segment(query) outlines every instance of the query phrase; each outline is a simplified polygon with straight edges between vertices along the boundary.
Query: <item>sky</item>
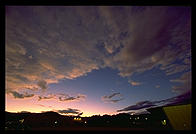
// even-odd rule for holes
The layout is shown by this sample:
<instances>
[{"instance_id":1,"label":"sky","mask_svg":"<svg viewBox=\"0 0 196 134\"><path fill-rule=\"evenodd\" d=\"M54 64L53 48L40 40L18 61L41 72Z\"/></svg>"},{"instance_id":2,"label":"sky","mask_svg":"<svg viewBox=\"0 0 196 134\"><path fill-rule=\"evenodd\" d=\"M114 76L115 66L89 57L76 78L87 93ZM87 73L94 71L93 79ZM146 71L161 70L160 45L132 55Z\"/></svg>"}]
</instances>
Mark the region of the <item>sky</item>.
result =
<instances>
[{"instance_id":1,"label":"sky","mask_svg":"<svg viewBox=\"0 0 196 134\"><path fill-rule=\"evenodd\" d=\"M6 29L5 34L6 40L5 44L6 50L6 69L5 110L9 112L33 112L54 111L66 115L77 115L86 116L110 114L110 115L124 112L133 114L145 112L147 108L161 106L183 100L184 96L191 97L192 92L191 45L191 7L153 6L67 6L6 6Z\"/></svg>"}]
</instances>

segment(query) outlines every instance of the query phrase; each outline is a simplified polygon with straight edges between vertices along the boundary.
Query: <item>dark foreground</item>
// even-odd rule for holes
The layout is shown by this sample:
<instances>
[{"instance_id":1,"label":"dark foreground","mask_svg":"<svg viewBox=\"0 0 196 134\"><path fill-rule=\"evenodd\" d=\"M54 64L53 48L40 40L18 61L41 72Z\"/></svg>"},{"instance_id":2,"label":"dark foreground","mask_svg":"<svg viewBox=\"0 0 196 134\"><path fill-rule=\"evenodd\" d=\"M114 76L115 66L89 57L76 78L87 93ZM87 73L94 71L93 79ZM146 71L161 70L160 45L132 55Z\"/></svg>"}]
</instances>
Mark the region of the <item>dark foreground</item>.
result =
<instances>
[{"instance_id":1,"label":"dark foreground","mask_svg":"<svg viewBox=\"0 0 196 134\"><path fill-rule=\"evenodd\" d=\"M6 118L5 123L5 130L72 130L77 131L77 130L81 131L92 130L125 130L172 130L172 128L170 124L168 119L164 116L148 114L138 115L130 115L125 113L121 113L116 115L106 115L100 116L96 115L91 117L69 116L64 116L54 112L36 113L12 113L6 112L5 115Z\"/></svg>"}]
</instances>

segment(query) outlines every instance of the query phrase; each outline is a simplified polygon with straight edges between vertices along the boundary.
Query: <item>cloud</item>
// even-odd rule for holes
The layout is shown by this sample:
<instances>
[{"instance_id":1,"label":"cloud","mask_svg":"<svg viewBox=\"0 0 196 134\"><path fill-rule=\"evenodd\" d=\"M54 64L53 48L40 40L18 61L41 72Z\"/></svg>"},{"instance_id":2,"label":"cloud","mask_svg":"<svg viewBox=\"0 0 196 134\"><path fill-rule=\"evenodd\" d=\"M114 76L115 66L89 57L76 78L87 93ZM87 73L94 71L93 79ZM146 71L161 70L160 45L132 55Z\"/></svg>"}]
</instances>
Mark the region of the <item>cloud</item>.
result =
<instances>
[{"instance_id":1,"label":"cloud","mask_svg":"<svg viewBox=\"0 0 196 134\"><path fill-rule=\"evenodd\" d=\"M38 101L40 101L44 99L48 100L51 99L55 98L55 95L51 94L47 96L38 96Z\"/></svg>"},{"instance_id":2,"label":"cloud","mask_svg":"<svg viewBox=\"0 0 196 134\"><path fill-rule=\"evenodd\" d=\"M78 94L78 95L74 97L67 94L66 94L60 93L62 94L51 94L44 96L38 96L38 101L44 100L57 99L62 102L70 102L77 101L81 101L85 100L86 96L87 95L82 94Z\"/></svg>"},{"instance_id":3,"label":"cloud","mask_svg":"<svg viewBox=\"0 0 196 134\"><path fill-rule=\"evenodd\" d=\"M132 11L139 7L134 7L129 9L120 9L123 11L129 11L129 15L126 14L126 18L127 19L123 18L124 21L117 26L123 25L126 27L129 34L128 38L124 38L122 41L123 46L117 54L112 57L105 59L108 66L118 69L120 72L119 74L124 77L128 77L137 72L143 72L161 64L160 69L166 71L165 67L169 66L176 61L183 61L186 55L189 55L190 51L191 41L191 19L190 8L184 8L176 7L178 8L166 7L147 7L143 10L139 10L138 12ZM171 72L175 73L184 71L191 66L178 64L170 69L174 71L165 72L171 74ZM116 20L116 15L112 14L110 17L112 18L114 22L121 20ZM112 13L113 8L110 9ZM127 25L126 22L130 22ZM184 26L184 28L181 27Z\"/></svg>"},{"instance_id":4,"label":"cloud","mask_svg":"<svg viewBox=\"0 0 196 134\"><path fill-rule=\"evenodd\" d=\"M56 83L63 79L72 79L87 75L93 70L108 67L119 70L119 75L123 77L131 77L134 72L143 72L159 65L161 70L165 71L167 75L170 75L190 69L191 51L191 8L187 7L168 7L164 6L154 7L139 7L135 6L131 7L121 6L99 7L95 6L85 7L54 7L41 6L37 7L31 6L26 7L22 6L7 6L6 11L6 90L16 91L23 90L30 85L36 89L46 90L49 84Z\"/></svg>"},{"instance_id":5,"label":"cloud","mask_svg":"<svg viewBox=\"0 0 196 134\"><path fill-rule=\"evenodd\" d=\"M130 80L128 82L133 86L138 86L142 84L141 82L138 82Z\"/></svg>"},{"instance_id":6,"label":"cloud","mask_svg":"<svg viewBox=\"0 0 196 134\"><path fill-rule=\"evenodd\" d=\"M10 91L9 93L13 95L14 98L22 99L32 97L35 95L33 94L24 93L24 94L16 92L17 91Z\"/></svg>"},{"instance_id":7,"label":"cloud","mask_svg":"<svg viewBox=\"0 0 196 134\"><path fill-rule=\"evenodd\" d=\"M85 100L86 96L87 95L79 94L75 97L70 96L66 94L60 94L59 98L58 96L59 101L68 102L74 101L78 101Z\"/></svg>"},{"instance_id":8,"label":"cloud","mask_svg":"<svg viewBox=\"0 0 196 134\"><path fill-rule=\"evenodd\" d=\"M20 113L32 113L28 111L19 111L21 112L17 112Z\"/></svg>"},{"instance_id":9,"label":"cloud","mask_svg":"<svg viewBox=\"0 0 196 134\"><path fill-rule=\"evenodd\" d=\"M84 113L77 109L67 108L69 109L61 110L57 110L58 113L63 114L73 114L82 115Z\"/></svg>"},{"instance_id":10,"label":"cloud","mask_svg":"<svg viewBox=\"0 0 196 134\"><path fill-rule=\"evenodd\" d=\"M155 88L160 88L160 85L156 85Z\"/></svg>"},{"instance_id":11,"label":"cloud","mask_svg":"<svg viewBox=\"0 0 196 134\"><path fill-rule=\"evenodd\" d=\"M83 114L84 113L82 112L77 115L79 116Z\"/></svg>"},{"instance_id":12,"label":"cloud","mask_svg":"<svg viewBox=\"0 0 196 134\"><path fill-rule=\"evenodd\" d=\"M192 90L192 72L190 71L188 72L186 72L179 77L180 78L170 80L170 82L175 83L179 83L181 84L177 86L173 86L172 88L172 91L179 93L185 92L191 90Z\"/></svg>"},{"instance_id":13,"label":"cloud","mask_svg":"<svg viewBox=\"0 0 196 134\"><path fill-rule=\"evenodd\" d=\"M119 110L117 110L117 112L126 111L133 110L137 110L150 107L155 106L153 103L154 102L146 101L143 101L136 103L136 105L132 105L123 109Z\"/></svg>"},{"instance_id":14,"label":"cloud","mask_svg":"<svg viewBox=\"0 0 196 134\"><path fill-rule=\"evenodd\" d=\"M129 114L134 115L146 114L150 114L151 113L146 110L140 110L136 112L128 112Z\"/></svg>"},{"instance_id":15,"label":"cloud","mask_svg":"<svg viewBox=\"0 0 196 134\"><path fill-rule=\"evenodd\" d=\"M102 101L107 102L115 103L119 101L123 100L122 95L119 93L114 93L108 96L102 96L101 99ZM117 95L118 99L114 99L112 98L116 97Z\"/></svg>"},{"instance_id":16,"label":"cloud","mask_svg":"<svg viewBox=\"0 0 196 134\"><path fill-rule=\"evenodd\" d=\"M82 8L66 7L61 8L57 7L52 8L48 7L10 7L8 6L6 11L6 71L7 69L6 76L7 83L6 90L23 90L24 87L30 84L36 86L36 81L39 81L38 84L41 89L46 89L46 84L57 83L62 79L73 79L85 75L90 72L94 69L98 69L100 65L99 60L103 57L96 48L97 39L98 40L105 36L103 34L104 28L100 28L100 30L95 32L90 29L95 29L97 25L101 26L100 21L96 21L90 22L85 19L86 17L93 16L94 9L92 8L87 11ZM82 26L78 26L78 22L80 22L83 21ZM17 84L17 89L15 88ZM56 18L52 17L56 16ZM66 25L64 24L66 21ZM88 28L86 27L88 24Z\"/></svg>"},{"instance_id":17,"label":"cloud","mask_svg":"<svg viewBox=\"0 0 196 134\"><path fill-rule=\"evenodd\" d=\"M41 81L38 81L37 85L44 91L47 89L47 82L43 80L39 80Z\"/></svg>"},{"instance_id":18,"label":"cloud","mask_svg":"<svg viewBox=\"0 0 196 134\"><path fill-rule=\"evenodd\" d=\"M144 109L143 110L148 108L160 106L176 105L181 104L188 103L192 102L191 101L192 94L190 90L186 92L177 96L167 99L158 101L143 101L139 102L134 105L129 106L125 108L118 110L116 111L118 112L125 111L136 110L140 110Z\"/></svg>"},{"instance_id":19,"label":"cloud","mask_svg":"<svg viewBox=\"0 0 196 134\"><path fill-rule=\"evenodd\" d=\"M42 107L45 107L52 108L52 106L47 106L40 104L36 104Z\"/></svg>"}]
</instances>

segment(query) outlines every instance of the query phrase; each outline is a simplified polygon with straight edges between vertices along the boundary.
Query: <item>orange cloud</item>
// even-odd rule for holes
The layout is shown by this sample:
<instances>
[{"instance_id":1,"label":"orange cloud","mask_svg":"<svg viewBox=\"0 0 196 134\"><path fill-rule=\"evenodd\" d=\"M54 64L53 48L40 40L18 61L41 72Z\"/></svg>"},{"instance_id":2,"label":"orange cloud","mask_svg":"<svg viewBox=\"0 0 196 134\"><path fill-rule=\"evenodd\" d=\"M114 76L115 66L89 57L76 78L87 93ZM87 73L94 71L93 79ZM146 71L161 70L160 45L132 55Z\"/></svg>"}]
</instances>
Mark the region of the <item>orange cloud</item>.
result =
<instances>
[{"instance_id":1,"label":"orange cloud","mask_svg":"<svg viewBox=\"0 0 196 134\"><path fill-rule=\"evenodd\" d=\"M137 82L135 81L129 80L129 83L133 86L138 86L142 84L141 82Z\"/></svg>"}]
</instances>

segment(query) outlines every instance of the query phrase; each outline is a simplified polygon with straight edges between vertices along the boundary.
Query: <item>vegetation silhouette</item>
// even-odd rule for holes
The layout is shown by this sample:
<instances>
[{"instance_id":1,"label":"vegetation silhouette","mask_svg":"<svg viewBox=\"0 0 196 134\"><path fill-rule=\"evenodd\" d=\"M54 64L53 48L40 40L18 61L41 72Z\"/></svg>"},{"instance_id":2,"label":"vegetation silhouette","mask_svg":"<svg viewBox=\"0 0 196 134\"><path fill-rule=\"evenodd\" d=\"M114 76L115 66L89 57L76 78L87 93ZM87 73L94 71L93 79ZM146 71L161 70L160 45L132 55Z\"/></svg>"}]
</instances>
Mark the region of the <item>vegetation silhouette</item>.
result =
<instances>
[{"instance_id":1,"label":"vegetation silhouette","mask_svg":"<svg viewBox=\"0 0 196 134\"><path fill-rule=\"evenodd\" d=\"M74 130L81 129L85 129L87 130L92 128L99 129L107 128L108 129L122 128L127 129L125 128L132 129L148 129L152 130L158 129L162 130L163 129L167 129L165 130L171 129L171 127L166 116L162 115L155 115L155 116L151 114L131 115L126 113L120 113L116 115L104 115L102 116L98 115L94 115L90 117L71 116L67 116L61 115L55 112L33 113L15 113L5 112L6 121L5 128L7 130L51 130L49 129L58 130L64 130L69 129ZM167 120L167 124L164 125L160 122L164 120L162 119Z\"/></svg>"}]
</instances>

